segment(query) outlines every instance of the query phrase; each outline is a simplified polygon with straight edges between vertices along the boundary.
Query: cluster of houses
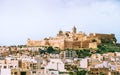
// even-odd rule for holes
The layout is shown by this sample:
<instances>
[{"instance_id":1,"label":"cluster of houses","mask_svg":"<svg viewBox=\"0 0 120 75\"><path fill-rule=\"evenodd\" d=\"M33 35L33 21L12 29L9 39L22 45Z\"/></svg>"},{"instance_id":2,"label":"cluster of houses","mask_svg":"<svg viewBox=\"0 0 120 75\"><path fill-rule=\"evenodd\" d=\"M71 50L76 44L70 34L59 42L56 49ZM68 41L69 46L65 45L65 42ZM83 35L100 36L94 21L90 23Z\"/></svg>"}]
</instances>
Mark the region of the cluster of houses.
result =
<instances>
[{"instance_id":1,"label":"cluster of houses","mask_svg":"<svg viewBox=\"0 0 120 75\"><path fill-rule=\"evenodd\" d=\"M105 74L106 75L111 75L120 74L120 52L111 53L101 54L93 54L89 57L83 58L77 58L76 55L75 51L62 51L58 54L50 54L46 53L44 54L40 54L37 48L31 48L23 47L25 48L13 47L0 47L0 75L69 75L69 72L72 72L74 67L76 67L80 70L86 70L88 73L88 75L99 75L101 72Z\"/></svg>"}]
</instances>

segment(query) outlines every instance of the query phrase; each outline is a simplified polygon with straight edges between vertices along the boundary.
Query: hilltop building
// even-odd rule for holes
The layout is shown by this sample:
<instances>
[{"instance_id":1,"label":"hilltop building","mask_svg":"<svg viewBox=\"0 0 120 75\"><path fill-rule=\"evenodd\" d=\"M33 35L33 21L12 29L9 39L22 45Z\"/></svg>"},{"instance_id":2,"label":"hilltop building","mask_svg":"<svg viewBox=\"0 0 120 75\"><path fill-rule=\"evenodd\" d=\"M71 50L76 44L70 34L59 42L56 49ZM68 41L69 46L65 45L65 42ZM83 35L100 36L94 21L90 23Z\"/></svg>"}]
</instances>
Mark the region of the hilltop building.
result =
<instances>
[{"instance_id":1,"label":"hilltop building","mask_svg":"<svg viewBox=\"0 0 120 75\"><path fill-rule=\"evenodd\" d=\"M68 49L72 49L87 48L97 48L97 46L103 42L109 42L114 43L116 42L115 37L115 35L113 34L103 34L95 33L91 33L88 35L87 35L83 32L77 32L77 28L74 26L72 30L72 32L68 31L64 32L60 30L57 35L56 37L52 37L46 38L43 40L34 40L28 39L27 42L27 46L30 47L39 47L50 46L58 48L61 50Z\"/></svg>"}]
</instances>

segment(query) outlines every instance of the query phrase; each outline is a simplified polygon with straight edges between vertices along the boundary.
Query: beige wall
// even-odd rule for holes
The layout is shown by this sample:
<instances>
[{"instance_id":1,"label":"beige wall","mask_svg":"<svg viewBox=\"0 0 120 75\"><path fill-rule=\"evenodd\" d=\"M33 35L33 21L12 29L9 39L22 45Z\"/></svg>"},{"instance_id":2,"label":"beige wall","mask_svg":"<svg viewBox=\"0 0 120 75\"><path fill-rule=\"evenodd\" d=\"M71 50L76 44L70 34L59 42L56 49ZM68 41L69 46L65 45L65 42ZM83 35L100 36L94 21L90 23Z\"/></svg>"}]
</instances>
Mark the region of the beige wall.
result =
<instances>
[{"instance_id":1,"label":"beige wall","mask_svg":"<svg viewBox=\"0 0 120 75\"><path fill-rule=\"evenodd\" d=\"M100 37L101 38L105 39L108 38L112 40L115 36L113 35L115 34L100 34L90 33L90 35L86 35L86 34L82 32L76 33L68 32L64 32L60 31L57 35L57 37L52 37L51 39L51 37L47 39L41 40L32 40L28 39L27 44L27 46L47 46L58 47L62 50L68 48L72 49L75 48L75 49L78 48L82 47L85 48L97 48L97 45L101 43ZM93 43L92 40L94 39L97 41Z\"/></svg>"}]
</instances>

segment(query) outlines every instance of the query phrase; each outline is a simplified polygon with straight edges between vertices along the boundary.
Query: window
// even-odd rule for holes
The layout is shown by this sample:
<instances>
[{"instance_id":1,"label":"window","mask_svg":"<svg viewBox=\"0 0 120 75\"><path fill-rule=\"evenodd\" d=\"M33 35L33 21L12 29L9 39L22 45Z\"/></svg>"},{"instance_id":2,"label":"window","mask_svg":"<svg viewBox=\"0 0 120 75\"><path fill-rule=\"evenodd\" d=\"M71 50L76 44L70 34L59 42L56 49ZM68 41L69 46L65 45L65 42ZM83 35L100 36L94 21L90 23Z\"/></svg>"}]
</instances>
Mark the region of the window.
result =
<instances>
[{"instance_id":1,"label":"window","mask_svg":"<svg viewBox=\"0 0 120 75\"><path fill-rule=\"evenodd\" d=\"M15 68L17 67L16 65Z\"/></svg>"},{"instance_id":2,"label":"window","mask_svg":"<svg viewBox=\"0 0 120 75\"><path fill-rule=\"evenodd\" d=\"M3 67L1 66L0 66L1 69Z\"/></svg>"},{"instance_id":3,"label":"window","mask_svg":"<svg viewBox=\"0 0 120 75\"><path fill-rule=\"evenodd\" d=\"M13 72L10 73L13 74Z\"/></svg>"},{"instance_id":4,"label":"window","mask_svg":"<svg viewBox=\"0 0 120 75\"><path fill-rule=\"evenodd\" d=\"M54 72L51 72L51 74L54 74Z\"/></svg>"},{"instance_id":5,"label":"window","mask_svg":"<svg viewBox=\"0 0 120 75\"><path fill-rule=\"evenodd\" d=\"M30 64L30 67L32 67L32 64Z\"/></svg>"},{"instance_id":6,"label":"window","mask_svg":"<svg viewBox=\"0 0 120 75\"><path fill-rule=\"evenodd\" d=\"M8 66L4 66L5 70L7 67Z\"/></svg>"},{"instance_id":7,"label":"window","mask_svg":"<svg viewBox=\"0 0 120 75\"><path fill-rule=\"evenodd\" d=\"M14 72L14 75L17 75L17 72Z\"/></svg>"},{"instance_id":8,"label":"window","mask_svg":"<svg viewBox=\"0 0 120 75\"><path fill-rule=\"evenodd\" d=\"M36 74L36 71L32 71L33 74Z\"/></svg>"},{"instance_id":9,"label":"window","mask_svg":"<svg viewBox=\"0 0 120 75\"><path fill-rule=\"evenodd\" d=\"M10 68L13 68L13 66L10 66Z\"/></svg>"}]
</instances>

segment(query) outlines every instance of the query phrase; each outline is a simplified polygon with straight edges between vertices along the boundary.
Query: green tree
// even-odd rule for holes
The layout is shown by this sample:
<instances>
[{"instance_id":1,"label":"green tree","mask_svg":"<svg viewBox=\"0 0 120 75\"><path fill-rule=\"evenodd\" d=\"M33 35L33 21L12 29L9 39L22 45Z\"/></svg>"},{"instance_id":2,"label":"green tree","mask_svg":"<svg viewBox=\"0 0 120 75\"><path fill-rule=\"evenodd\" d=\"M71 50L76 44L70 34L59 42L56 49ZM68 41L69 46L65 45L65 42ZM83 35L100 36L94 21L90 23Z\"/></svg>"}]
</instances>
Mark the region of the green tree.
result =
<instances>
[{"instance_id":1,"label":"green tree","mask_svg":"<svg viewBox=\"0 0 120 75\"><path fill-rule=\"evenodd\" d=\"M91 56L91 54L90 50L85 49L83 50L76 50L76 53L79 58L84 58L88 56Z\"/></svg>"},{"instance_id":2,"label":"green tree","mask_svg":"<svg viewBox=\"0 0 120 75\"><path fill-rule=\"evenodd\" d=\"M86 75L87 71L85 70L80 70L82 71L77 71L77 75Z\"/></svg>"},{"instance_id":3,"label":"green tree","mask_svg":"<svg viewBox=\"0 0 120 75\"><path fill-rule=\"evenodd\" d=\"M49 53L53 53L55 51L51 46L47 48L47 52Z\"/></svg>"},{"instance_id":4,"label":"green tree","mask_svg":"<svg viewBox=\"0 0 120 75\"><path fill-rule=\"evenodd\" d=\"M105 73L101 72L100 71L100 75L107 75Z\"/></svg>"}]
</instances>

